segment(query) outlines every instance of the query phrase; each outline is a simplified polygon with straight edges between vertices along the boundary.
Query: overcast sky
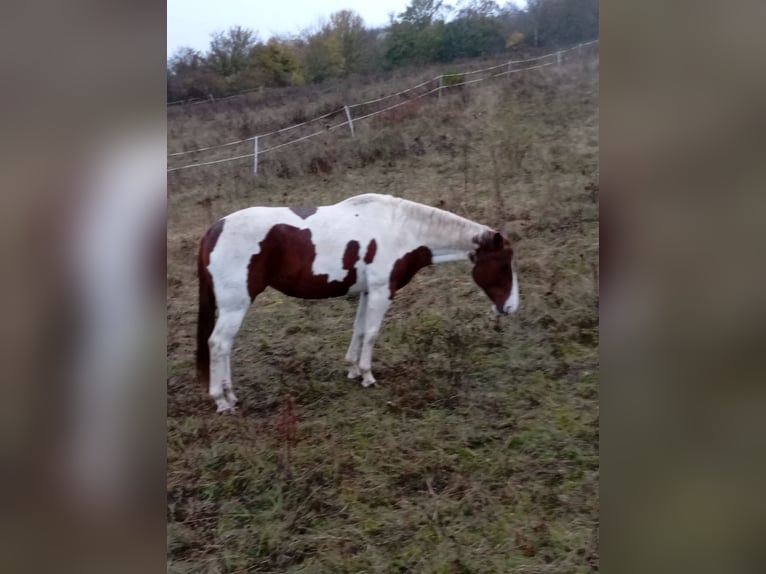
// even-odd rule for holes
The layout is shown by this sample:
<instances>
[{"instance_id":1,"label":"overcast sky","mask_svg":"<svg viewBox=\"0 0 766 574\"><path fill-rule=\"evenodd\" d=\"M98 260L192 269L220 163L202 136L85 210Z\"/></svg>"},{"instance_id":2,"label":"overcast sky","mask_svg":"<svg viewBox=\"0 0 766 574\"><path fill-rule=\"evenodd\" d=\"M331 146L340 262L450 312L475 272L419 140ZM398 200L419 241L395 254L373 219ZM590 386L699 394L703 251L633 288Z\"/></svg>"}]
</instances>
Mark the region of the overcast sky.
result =
<instances>
[{"instance_id":1,"label":"overcast sky","mask_svg":"<svg viewBox=\"0 0 766 574\"><path fill-rule=\"evenodd\" d=\"M313 24L321 18L343 9L353 10L362 17L367 27L387 25L389 12L400 13L409 5L409 0L269 0L167 0L167 52L170 56L178 47L189 46L204 52L208 49L211 33L237 25L255 30L262 41L274 35L296 34Z\"/></svg>"},{"instance_id":2,"label":"overcast sky","mask_svg":"<svg viewBox=\"0 0 766 574\"><path fill-rule=\"evenodd\" d=\"M410 4L410 0L262 0L167 0L167 53L169 57L180 46L189 46L203 52L209 47L210 34L237 25L256 31L260 40L265 40L274 35L296 34L315 23L321 18L343 9L353 10L362 17L367 27L383 26L389 22L389 13L399 14ZM457 0L448 1L444 4L458 4ZM501 0L497 3L503 6L506 2Z\"/></svg>"}]
</instances>

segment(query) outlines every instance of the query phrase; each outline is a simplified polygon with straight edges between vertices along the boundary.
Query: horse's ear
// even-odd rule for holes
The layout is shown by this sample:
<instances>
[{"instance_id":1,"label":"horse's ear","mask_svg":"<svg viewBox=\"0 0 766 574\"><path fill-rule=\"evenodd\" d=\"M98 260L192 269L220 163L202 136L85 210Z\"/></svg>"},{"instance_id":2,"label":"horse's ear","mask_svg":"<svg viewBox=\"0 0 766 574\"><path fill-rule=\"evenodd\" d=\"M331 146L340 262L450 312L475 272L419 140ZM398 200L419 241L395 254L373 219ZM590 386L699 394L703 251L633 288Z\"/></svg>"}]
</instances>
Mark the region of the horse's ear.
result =
<instances>
[{"instance_id":1,"label":"horse's ear","mask_svg":"<svg viewBox=\"0 0 766 574\"><path fill-rule=\"evenodd\" d=\"M500 236L500 244L502 247L502 236L497 232L490 230L485 230L482 234L478 235L473 238L473 242L478 244L480 249L493 249L498 243L498 236Z\"/></svg>"},{"instance_id":2,"label":"horse's ear","mask_svg":"<svg viewBox=\"0 0 766 574\"><path fill-rule=\"evenodd\" d=\"M468 253L469 260L472 262L475 262L476 260L476 253L473 251L472 251Z\"/></svg>"},{"instance_id":3,"label":"horse's ear","mask_svg":"<svg viewBox=\"0 0 766 574\"><path fill-rule=\"evenodd\" d=\"M499 232L495 232L492 240L493 242L493 248L497 250L502 249L504 245L504 241L503 235Z\"/></svg>"}]
</instances>

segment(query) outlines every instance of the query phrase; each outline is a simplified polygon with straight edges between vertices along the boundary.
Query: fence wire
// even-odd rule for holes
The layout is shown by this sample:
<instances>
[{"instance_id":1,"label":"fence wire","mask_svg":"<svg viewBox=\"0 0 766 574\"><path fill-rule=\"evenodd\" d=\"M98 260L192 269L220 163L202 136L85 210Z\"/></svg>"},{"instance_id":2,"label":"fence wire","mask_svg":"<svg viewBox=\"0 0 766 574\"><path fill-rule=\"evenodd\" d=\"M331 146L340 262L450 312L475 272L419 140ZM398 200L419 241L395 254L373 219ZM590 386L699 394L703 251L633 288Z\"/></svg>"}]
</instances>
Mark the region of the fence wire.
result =
<instances>
[{"instance_id":1,"label":"fence wire","mask_svg":"<svg viewBox=\"0 0 766 574\"><path fill-rule=\"evenodd\" d=\"M442 90L482 82L489 79L511 74L543 68L555 64L551 62L531 67L510 69L512 65L534 62L554 57L559 61L563 54L597 43L597 39L591 41L536 57L520 60L512 60L493 66L476 70L441 75L401 91L374 99L346 106L349 110L383 101L406 94L438 81L439 85L431 90L379 110L343 122L280 144L257 151L258 156L320 135L388 111ZM285 132L305 126L343 112L347 108L344 107L300 123L235 141L212 145L191 150L170 153L167 157L174 157L213 150L236 145ZM170 172L211 165L255 157L256 152L204 162L199 162L167 169ZM452 84L444 84L444 78L459 77L494 71L502 68L510 68L505 71L489 75L485 77Z\"/></svg>"}]
</instances>

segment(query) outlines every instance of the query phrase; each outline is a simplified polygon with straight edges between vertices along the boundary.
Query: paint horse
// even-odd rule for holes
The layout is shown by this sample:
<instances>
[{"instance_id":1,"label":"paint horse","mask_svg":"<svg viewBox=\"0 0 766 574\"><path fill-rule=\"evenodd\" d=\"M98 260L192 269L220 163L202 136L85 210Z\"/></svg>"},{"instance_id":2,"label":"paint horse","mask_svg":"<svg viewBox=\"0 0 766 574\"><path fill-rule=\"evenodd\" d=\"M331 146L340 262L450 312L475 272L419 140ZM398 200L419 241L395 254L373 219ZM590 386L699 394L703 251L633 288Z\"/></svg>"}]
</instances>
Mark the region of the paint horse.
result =
<instances>
[{"instance_id":1,"label":"paint horse","mask_svg":"<svg viewBox=\"0 0 766 574\"><path fill-rule=\"evenodd\" d=\"M405 286L419 270L428 265L463 260L473 261L473 278L490 299L495 313L505 315L516 311L519 304L519 289L511 245L503 235L488 227L443 210L386 195L364 194L334 204L316 208L254 207L235 212L214 223L201 240L198 259L199 299L197 370L200 381L207 385L219 412L233 410L237 400L233 391L230 358L233 340L252 301L269 286L289 296L307 299L324 299L354 293L360 294L351 341L345 360L351 364L348 378L362 378L361 384L366 387L376 382L371 369L373 349L382 321L397 291Z\"/></svg>"}]
</instances>

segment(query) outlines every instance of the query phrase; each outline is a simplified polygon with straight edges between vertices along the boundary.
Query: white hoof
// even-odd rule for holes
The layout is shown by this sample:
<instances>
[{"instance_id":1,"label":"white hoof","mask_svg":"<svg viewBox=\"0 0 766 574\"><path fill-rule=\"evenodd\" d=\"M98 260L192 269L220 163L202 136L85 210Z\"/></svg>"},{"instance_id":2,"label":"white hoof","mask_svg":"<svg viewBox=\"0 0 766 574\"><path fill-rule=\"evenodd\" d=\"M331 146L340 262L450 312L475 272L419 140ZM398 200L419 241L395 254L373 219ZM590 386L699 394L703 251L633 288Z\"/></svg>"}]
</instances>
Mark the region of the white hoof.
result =
<instances>
[{"instance_id":1,"label":"white hoof","mask_svg":"<svg viewBox=\"0 0 766 574\"><path fill-rule=\"evenodd\" d=\"M225 413L232 413L236 411L235 403L227 401L225 398L221 397L222 398L216 399L217 410L215 411L220 414Z\"/></svg>"},{"instance_id":2,"label":"white hoof","mask_svg":"<svg viewBox=\"0 0 766 574\"><path fill-rule=\"evenodd\" d=\"M376 380L374 378L370 377L371 378L365 378L361 381L361 385L366 388L376 384Z\"/></svg>"},{"instance_id":3,"label":"white hoof","mask_svg":"<svg viewBox=\"0 0 766 574\"><path fill-rule=\"evenodd\" d=\"M231 408L234 408L238 401L237 397L235 395L232 391L228 390L227 390L225 394L226 401L227 401L230 406L231 404Z\"/></svg>"},{"instance_id":4,"label":"white hoof","mask_svg":"<svg viewBox=\"0 0 766 574\"><path fill-rule=\"evenodd\" d=\"M354 379L358 378L362 374L359 368L355 366L352 366L349 370L347 376L350 379Z\"/></svg>"}]
</instances>

